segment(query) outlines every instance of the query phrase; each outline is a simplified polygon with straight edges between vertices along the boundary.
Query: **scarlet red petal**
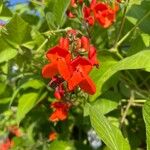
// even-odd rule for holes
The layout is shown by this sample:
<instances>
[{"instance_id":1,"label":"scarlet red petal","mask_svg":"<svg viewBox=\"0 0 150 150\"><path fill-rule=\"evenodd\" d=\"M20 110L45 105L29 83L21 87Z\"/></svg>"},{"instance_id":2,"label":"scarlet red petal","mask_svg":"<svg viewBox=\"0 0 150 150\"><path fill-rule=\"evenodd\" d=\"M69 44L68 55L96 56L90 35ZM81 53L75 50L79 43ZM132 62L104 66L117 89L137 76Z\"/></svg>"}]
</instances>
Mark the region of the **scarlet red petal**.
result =
<instances>
[{"instance_id":1,"label":"scarlet red petal","mask_svg":"<svg viewBox=\"0 0 150 150\"><path fill-rule=\"evenodd\" d=\"M92 0L90 6L91 10L92 9L94 8L96 4L96 0Z\"/></svg>"},{"instance_id":2,"label":"scarlet red petal","mask_svg":"<svg viewBox=\"0 0 150 150\"><path fill-rule=\"evenodd\" d=\"M89 60L86 59L79 56L77 57L72 61L71 65L73 68L74 70L78 65L82 66L82 68L87 74L91 71L92 67L92 66Z\"/></svg>"},{"instance_id":3,"label":"scarlet red petal","mask_svg":"<svg viewBox=\"0 0 150 150\"><path fill-rule=\"evenodd\" d=\"M83 77L80 72L74 71L72 76L68 81L68 89L71 91L75 89L77 87L75 86L79 86L78 85L83 79Z\"/></svg>"},{"instance_id":4,"label":"scarlet red petal","mask_svg":"<svg viewBox=\"0 0 150 150\"><path fill-rule=\"evenodd\" d=\"M48 64L43 67L42 72L42 76L46 78L51 78L57 74L58 73L57 64L55 61L54 63Z\"/></svg>"},{"instance_id":5,"label":"scarlet red petal","mask_svg":"<svg viewBox=\"0 0 150 150\"><path fill-rule=\"evenodd\" d=\"M59 46L63 48L64 49L68 50L69 48L69 42L68 38L65 38L61 37L59 41Z\"/></svg>"},{"instance_id":6,"label":"scarlet red petal","mask_svg":"<svg viewBox=\"0 0 150 150\"><path fill-rule=\"evenodd\" d=\"M89 16L86 20L90 26L93 26L95 22L95 20L93 16Z\"/></svg>"},{"instance_id":7,"label":"scarlet red petal","mask_svg":"<svg viewBox=\"0 0 150 150\"><path fill-rule=\"evenodd\" d=\"M99 64L97 59L96 52L96 48L94 46L90 46L90 51L89 49L88 57L92 65L98 65Z\"/></svg>"},{"instance_id":8,"label":"scarlet red petal","mask_svg":"<svg viewBox=\"0 0 150 150\"><path fill-rule=\"evenodd\" d=\"M90 15L90 8L86 6L85 7L84 5L83 10L84 19L88 18Z\"/></svg>"},{"instance_id":9,"label":"scarlet red petal","mask_svg":"<svg viewBox=\"0 0 150 150\"><path fill-rule=\"evenodd\" d=\"M65 57L69 54L68 50L65 49L58 46L56 46L48 50L47 55L46 53L47 58L51 60L52 62L53 60L53 55L54 57L57 53L57 57L60 56L61 57Z\"/></svg>"},{"instance_id":10,"label":"scarlet red petal","mask_svg":"<svg viewBox=\"0 0 150 150\"><path fill-rule=\"evenodd\" d=\"M58 70L59 72L62 77L66 80L68 80L70 76L70 71L66 62L65 59L61 58L63 59L58 59L58 64L57 62Z\"/></svg>"},{"instance_id":11,"label":"scarlet red petal","mask_svg":"<svg viewBox=\"0 0 150 150\"><path fill-rule=\"evenodd\" d=\"M81 89L88 93L92 95L96 92L96 87L94 83L90 78L91 77L86 76L86 78L82 81L81 82L79 85Z\"/></svg>"},{"instance_id":12,"label":"scarlet red petal","mask_svg":"<svg viewBox=\"0 0 150 150\"><path fill-rule=\"evenodd\" d=\"M81 44L83 49L84 47L85 51L87 51L89 50L90 43L88 38L84 36L81 37Z\"/></svg>"}]
</instances>

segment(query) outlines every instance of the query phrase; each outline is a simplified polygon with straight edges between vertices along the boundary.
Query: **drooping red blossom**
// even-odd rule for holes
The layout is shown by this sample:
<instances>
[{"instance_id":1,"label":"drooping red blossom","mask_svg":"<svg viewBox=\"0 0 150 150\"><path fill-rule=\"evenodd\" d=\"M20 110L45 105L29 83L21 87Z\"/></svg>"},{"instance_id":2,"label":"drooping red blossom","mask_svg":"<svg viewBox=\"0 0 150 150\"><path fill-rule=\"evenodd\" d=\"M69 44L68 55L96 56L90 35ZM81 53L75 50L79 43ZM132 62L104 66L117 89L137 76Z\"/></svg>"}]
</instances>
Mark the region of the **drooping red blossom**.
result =
<instances>
[{"instance_id":1,"label":"drooping red blossom","mask_svg":"<svg viewBox=\"0 0 150 150\"><path fill-rule=\"evenodd\" d=\"M90 8L86 6L83 7L83 12L84 20L91 26L93 26L95 22L94 16L92 15L91 14L91 8Z\"/></svg>"},{"instance_id":2,"label":"drooping red blossom","mask_svg":"<svg viewBox=\"0 0 150 150\"><path fill-rule=\"evenodd\" d=\"M98 67L99 65L99 63L97 59L96 48L95 47L91 45L90 48L88 55L89 60L93 66L94 66Z\"/></svg>"},{"instance_id":3,"label":"drooping red blossom","mask_svg":"<svg viewBox=\"0 0 150 150\"><path fill-rule=\"evenodd\" d=\"M109 6L108 4L101 2L100 2L96 4L93 9L94 14L95 18L102 27L107 28L115 21L116 11Z\"/></svg>"},{"instance_id":4,"label":"drooping red blossom","mask_svg":"<svg viewBox=\"0 0 150 150\"><path fill-rule=\"evenodd\" d=\"M68 116L68 112L70 107L71 107L71 104L68 102L61 102L56 101L51 104L51 109L52 107L54 111L51 115L49 119L51 120L49 121L55 122L60 121L58 120L62 121L66 120Z\"/></svg>"},{"instance_id":5,"label":"drooping red blossom","mask_svg":"<svg viewBox=\"0 0 150 150\"><path fill-rule=\"evenodd\" d=\"M69 62L70 64L71 58L69 51L58 46L56 46L52 48L47 52L46 57L47 55L47 58L52 62L48 64L43 67L42 72L43 77L47 78L51 78L56 75L59 74L66 80L70 77L70 72L68 66Z\"/></svg>"},{"instance_id":6,"label":"drooping red blossom","mask_svg":"<svg viewBox=\"0 0 150 150\"><path fill-rule=\"evenodd\" d=\"M57 133L55 131L51 131L53 132L50 132L49 137L49 141L55 141L53 140L57 139Z\"/></svg>"},{"instance_id":7,"label":"drooping red blossom","mask_svg":"<svg viewBox=\"0 0 150 150\"><path fill-rule=\"evenodd\" d=\"M68 88L71 92L73 90L78 86L84 91L90 94L94 94L96 92L96 88L95 85L88 75L89 71L90 72L92 68L92 66L89 60L86 59L79 56L76 58L71 62L72 74L69 80L68 81Z\"/></svg>"}]
</instances>

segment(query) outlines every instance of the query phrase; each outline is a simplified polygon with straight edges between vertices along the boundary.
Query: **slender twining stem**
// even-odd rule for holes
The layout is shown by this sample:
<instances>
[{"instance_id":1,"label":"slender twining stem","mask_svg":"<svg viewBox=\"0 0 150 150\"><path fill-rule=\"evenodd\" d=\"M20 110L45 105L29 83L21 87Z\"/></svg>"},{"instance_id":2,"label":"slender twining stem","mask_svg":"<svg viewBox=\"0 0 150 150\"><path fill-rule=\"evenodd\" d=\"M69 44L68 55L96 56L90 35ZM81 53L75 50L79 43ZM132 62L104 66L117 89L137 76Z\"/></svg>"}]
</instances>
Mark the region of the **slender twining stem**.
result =
<instances>
[{"instance_id":1,"label":"slender twining stem","mask_svg":"<svg viewBox=\"0 0 150 150\"><path fill-rule=\"evenodd\" d=\"M126 2L126 5L123 12L123 17L122 18L120 27L119 32L116 39L114 46L115 47L116 47L118 40L119 40L124 27L126 16L127 8L129 4L129 1L131 0L126 0L125 4Z\"/></svg>"},{"instance_id":2,"label":"slender twining stem","mask_svg":"<svg viewBox=\"0 0 150 150\"><path fill-rule=\"evenodd\" d=\"M48 41L48 39L45 39L44 41L36 51L36 53L40 51L45 45Z\"/></svg>"},{"instance_id":3,"label":"slender twining stem","mask_svg":"<svg viewBox=\"0 0 150 150\"><path fill-rule=\"evenodd\" d=\"M126 40L131 33L142 23L145 19L146 18L150 15L150 11L148 11L144 16L144 17L140 19L136 25L128 32L127 33L126 35L121 38L122 39L118 41L116 45L116 47L120 46L124 40Z\"/></svg>"},{"instance_id":4,"label":"slender twining stem","mask_svg":"<svg viewBox=\"0 0 150 150\"><path fill-rule=\"evenodd\" d=\"M120 122L121 126L124 124L126 117L130 107L131 107L134 100L134 92L135 91L131 90L131 95L125 110L122 115L121 121Z\"/></svg>"},{"instance_id":5,"label":"slender twining stem","mask_svg":"<svg viewBox=\"0 0 150 150\"><path fill-rule=\"evenodd\" d=\"M73 29L70 27L68 27L64 29L51 30L43 33L43 34L48 36L52 34L63 32L68 32L66 31Z\"/></svg>"}]
</instances>

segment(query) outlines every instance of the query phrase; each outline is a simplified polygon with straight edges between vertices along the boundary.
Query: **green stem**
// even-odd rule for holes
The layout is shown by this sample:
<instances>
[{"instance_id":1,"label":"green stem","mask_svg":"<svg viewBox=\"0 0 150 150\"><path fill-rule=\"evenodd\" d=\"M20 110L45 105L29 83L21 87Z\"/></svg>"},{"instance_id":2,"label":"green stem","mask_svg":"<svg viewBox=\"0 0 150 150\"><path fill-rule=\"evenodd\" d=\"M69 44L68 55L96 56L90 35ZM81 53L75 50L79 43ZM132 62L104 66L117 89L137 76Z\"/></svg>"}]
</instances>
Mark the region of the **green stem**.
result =
<instances>
[{"instance_id":1,"label":"green stem","mask_svg":"<svg viewBox=\"0 0 150 150\"><path fill-rule=\"evenodd\" d=\"M48 36L52 34L63 32L68 32L66 31L73 29L70 27L68 27L64 29L60 29L48 31L43 33L44 35Z\"/></svg>"},{"instance_id":2,"label":"green stem","mask_svg":"<svg viewBox=\"0 0 150 150\"><path fill-rule=\"evenodd\" d=\"M134 100L134 103L145 103L147 101L145 100Z\"/></svg>"},{"instance_id":3,"label":"green stem","mask_svg":"<svg viewBox=\"0 0 150 150\"><path fill-rule=\"evenodd\" d=\"M114 47L116 47L118 40L119 40L124 27L126 16L127 10L127 6L128 8L129 2L131 0L126 0L126 4L127 3L125 8L124 9L123 15L122 19L121 24L118 35L115 42Z\"/></svg>"},{"instance_id":4,"label":"green stem","mask_svg":"<svg viewBox=\"0 0 150 150\"><path fill-rule=\"evenodd\" d=\"M48 41L48 39L45 39L45 40L41 45L36 51L36 53L40 51L45 45Z\"/></svg>"},{"instance_id":5,"label":"green stem","mask_svg":"<svg viewBox=\"0 0 150 150\"><path fill-rule=\"evenodd\" d=\"M134 93L135 92L131 91L131 95L125 110L123 113L120 123L122 127L123 123L124 124L126 117L130 107L131 107L132 104L134 100Z\"/></svg>"},{"instance_id":6,"label":"green stem","mask_svg":"<svg viewBox=\"0 0 150 150\"><path fill-rule=\"evenodd\" d=\"M116 47L120 46L124 40L126 40L131 33L142 23L145 19L146 18L150 15L150 11L149 11L143 16L145 17L141 18L137 24L124 36L123 37L121 40L120 39L116 45Z\"/></svg>"}]
</instances>

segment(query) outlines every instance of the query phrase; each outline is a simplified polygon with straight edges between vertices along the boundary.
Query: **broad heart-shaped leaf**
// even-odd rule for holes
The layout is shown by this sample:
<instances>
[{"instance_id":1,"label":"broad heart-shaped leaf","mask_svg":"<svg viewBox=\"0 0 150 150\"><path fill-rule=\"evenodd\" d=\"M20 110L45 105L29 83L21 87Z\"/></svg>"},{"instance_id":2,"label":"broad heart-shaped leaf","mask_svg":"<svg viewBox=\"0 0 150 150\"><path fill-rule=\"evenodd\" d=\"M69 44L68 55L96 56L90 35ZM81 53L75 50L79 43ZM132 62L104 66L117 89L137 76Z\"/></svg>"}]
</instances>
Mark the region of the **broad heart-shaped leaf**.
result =
<instances>
[{"instance_id":1,"label":"broad heart-shaped leaf","mask_svg":"<svg viewBox=\"0 0 150 150\"><path fill-rule=\"evenodd\" d=\"M95 100L103 91L103 86L106 81L113 75L117 72L122 70L137 69L146 69L144 70L148 71L150 67L150 50L144 50L140 52L135 54L136 55L133 55L122 60L113 65L110 65L107 69L106 71L106 68L102 74L101 72L100 70L101 70L103 66L102 65L100 69L99 68L99 71L97 70L95 70L91 73L93 74L97 74L96 81L96 85L97 89L95 94L91 96L90 97L91 101Z\"/></svg>"},{"instance_id":2,"label":"broad heart-shaped leaf","mask_svg":"<svg viewBox=\"0 0 150 150\"><path fill-rule=\"evenodd\" d=\"M0 39L0 63L7 61L13 58L17 55L17 50L7 44L4 40L4 38L3 40L1 36Z\"/></svg>"},{"instance_id":3,"label":"broad heart-shaped leaf","mask_svg":"<svg viewBox=\"0 0 150 150\"><path fill-rule=\"evenodd\" d=\"M147 150L149 150L150 148L150 100L147 100L145 104L144 103L143 112L143 116L146 126L146 131L147 143L146 141L147 145Z\"/></svg>"},{"instance_id":4,"label":"broad heart-shaped leaf","mask_svg":"<svg viewBox=\"0 0 150 150\"><path fill-rule=\"evenodd\" d=\"M57 26L60 27L63 25L65 17L66 10L68 9L70 2L70 0L54 0L56 1L53 9L53 13L55 18L55 21Z\"/></svg>"},{"instance_id":5,"label":"broad heart-shaped leaf","mask_svg":"<svg viewBox=\"0 0 150 150\"><path fill-rule=\"evenodd\" d=\"M20 97L17 111L17 120L19 124L20 122L25 116L36 104L38 100L38 93L33 92L25 94Z\"/></svg>"},{"instance_id":6,"label":"broad heart-shaped leaf","mask_svg":"<svg viewBox=\"0 0 150 150\"><path fill-rule=\"evenodd\" d=\"M6 32L8 33L3 33L2 36L8 43L9 44L16 48L19 48L17 47L22 45L20 44L23 44L31 40L32 39L30 34L31 32L31 28L21 17L16 14L17 15L14 15L12 19L10 21L6 26Z\"/></svg>"},{"instance_id":7,"label":"broad heart-shaped leaf","mask_svg":"<svg viewBox=\"0 0 150 150\"><path fill-rule=\"evenodd\" d=\"M109 150L130 150L130 147L128 142L123 136L120 130L115 126L110 123L100 110L96 107L91 106L90 109L90 118L92 126L98 135L100 139L102 139L105 144L111 149Z\"/></svg>"}]
</instances>

